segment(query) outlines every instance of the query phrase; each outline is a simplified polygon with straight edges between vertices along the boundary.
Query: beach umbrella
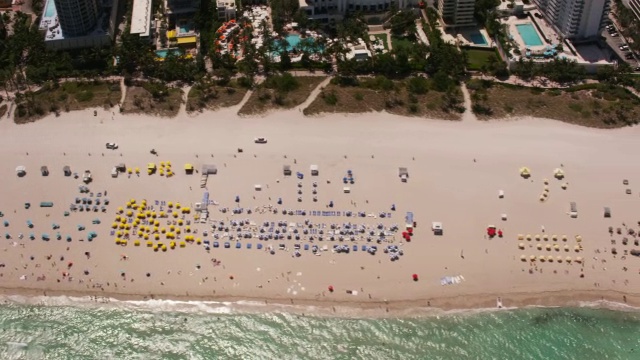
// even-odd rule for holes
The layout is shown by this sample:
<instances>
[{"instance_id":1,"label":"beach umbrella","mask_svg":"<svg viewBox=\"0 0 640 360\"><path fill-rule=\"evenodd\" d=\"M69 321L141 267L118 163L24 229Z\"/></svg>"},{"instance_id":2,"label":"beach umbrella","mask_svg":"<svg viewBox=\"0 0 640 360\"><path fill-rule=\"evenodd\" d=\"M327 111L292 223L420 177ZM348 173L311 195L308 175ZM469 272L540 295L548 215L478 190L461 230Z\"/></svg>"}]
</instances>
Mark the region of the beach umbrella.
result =
<instances>
[{"instance_id":1,"label":"beach umbrella","mask_svg":"<svg viewBox=\"0 0 640 360\"><path fill-rule=\"evenodd\" d=\"M133 170L130 168L128 168L127 171L128 174L132 174Z\"/></svg>"},{"instance_id":2,"label":"beach umbrella","mask_svg":"<svg viewBox=\"0 0 640 360\"><path fill-rule=\"evenodd\" d=\"M171 231L174 231L176 227L174 225L170 225L169 228Z\"/></svg>"},{"instance_id":3,"label":"beach umbrella","mask_svg":"<svg viewBox=\"0 0 640 360\"><path fill-rule=\"evenodd\" d=\"M123 213L124 209L122 207L118 207L117 211L120 213Z\"/></svg>"},{"instance_id":4,"label":"beach umbrella","mask_svg":"<svg viewBox=\"0 0 640 360\"><path fill-rule=\"evenodd\" d=\"M526 238L529 242L532 238L533 237L529 234L528 235L527 233Z\"/></svg>"},{"instance_id":5,"label":"beach umbrella","mask_svg":"<svg viewBox=\"0 0 640 360\"><path fill-rule=\"evenodd\" d=\"M518 240L522 240L524 239L524 235L522 234L518 234L517 238Z\"/></svg>"},{"instance_id":6,"label":"beach umbrella","mask_svg":"<svg viewBox=\"0 0 640 360\"><path fill-rule=\"evenodd\" d=\"M180 209L181 208L181 204L180 203L176 203L175 207L177 208L175 209Z\"/></svg>"},{"instance_id":7,"label":"beach umbrella","mask_svg":"<svg viewBox=\"0 0 640 360\"><path fill-rule=\"evenodd\" d=\"M525 248L525 244L523 243L519 243L519 249L524 249Z\"/></svg>"},{"instance_id":8,"label":"beach umbrella","mask_svg":"<svg viewBox=\"0 0 640 360\"><path fill-rule=\"evenodd\" d=\"M133 216L133 212L130 210L128 210L126 214L128 216L126 217L131 217Z\"/></svg>"},{"instance_id":9,"label":"beach umbrella","mask_svg":"<svg viewBox=\"0 0 640 360\"><path fill-rule=\"evenodd\" d=\"M180 241L180 246L181 248L185 248L186 246L186 244L183 240L181 243Z\"/></svg>"},{"instance_id":10,"label":"beach umbrella","mask_svg":"<svg viewBox=\"0 0 640 360\"><path fill-rule=\"evenodd\" d=\"M544 241L548 241L549 240L548 235L544 234L546 235L543 235L542 237Z\"/></svg>"},{"instance_id":11,"label":"beach umbrella","mask_svg":"<svg viewBox=\"0 0 640 360\"><path fill-rule=\"evenodd\" d=\"M116 238L115 240L115 244L118 245L120 245L121 241L121 240L120 238Z\"/></svg>"},{"instance_id":12,"label":"beach umbrella","mask_svg":"<svg viewBox=\"0 0 640 360\"><path fill-rule=\"evenodd\" d=\"M567 239L567 235L562 235L562 241L565 241L566 243Z\"/></svg>"},{"instance_id":13,"label":"beach umbrella","mask_svg":"<svg viewBox=\"0 0 640 360\"><path fill-rule=\"evenodd\" d=\"M562 260L563 260L561 256L557 256L556 259L557 262L562 262Z\"/></svg>"},{"instance_id":14,"label":"beach umbrella","mask_svg":"<svg viewBox=\"0 0 640 360\"><path fill-rule=\"evenodd\" d=\"M548 262L553 262L554 258L553 256L548 256L547 259Z\"/></svg>"},{"instance_id":15,"label":"beach umbrella","mask_svg":"<svg viewBox=\"0 0 640 360\"><path fill-rule=\"evenodd\" d=\"M153 246L153 242L151 241L147 241L146 243L147 247L151 247Z\"/></svg>"},{"instance_id":16,"label":"beach umbrella","mask_svg":"<svg viewBox=\"0 0 640 360\"><path fill-rule=\"evenodd\" d=\"M534 255L530 255L530 259L531 261L535 261L536 260L536 256Z\"/></svg>"},{"instance_id":17,"label":"beach umbrella","mask_svg":"<svg viewBox=\"0 0 640 360\"><path fill-rule=\"evenodd\" d=\"M520 261L526 261L527 258L526 255L521 255L520 259L522 260Z\"/></svg>"},{"instance_id":18,"label":"beach umbrella","mask_svg":"<svg viewBox=\"0 0 640 360\"><path fill-rule=\"evenodd\" d=\"M564 245L564 249L567 253L569 250L569 246L568 245Z\"/></svg>"},{"instance_id":19,"label":"beach umbrella","mask_svg":"<svg viewBox=\"0 0 640 360\"><path fill-rule=\"evenodd\" d=\"M118 223L114 222L113 224L112 222L111 228L113 229L117 229L118 225Z\"/></svg>"},{"instance_id":20,"label":"beach umbrella","mask_svg":"<svg viewBox=\"0 0 640 360\"><path fill-rule=\"evenodd\" d=\"M164 176L164 171L162 167L159 171L159 175L162 176Z\"/></svg>"},{"instance_id":21,"label":"beach umbrella","mask_svg":"<svg viewBox=\"0 0 640 360\"><path fill-rule=\"evenodd\" d=\"M178 213L177 212L173 212L173 218L178 218Z\"/></svg>"},{"instance_id":22,"label":"beach umbrella","mask_svg":"<svg viewBox=\"0 0 640 360\"><path fill-rule=\"evenodd\" d=\"M568 183L563 183L561 186L562 189L565 190L567 189L568 185Z\"/></svg>"},{"instance_id":23,"label":"beach umbrella","mask_svg":"<svg viewBox=\"0 0 640 360\"><path fill-rule=\"evenodd\" d=\"M576 260L574 260L578 263L582 263L583 260L582 257L576 257Z\"/></svg>"},{"instance_id":24,"label":"beach umbrella","mask_svg":"<svg viewBox=\"0 0 640 360\"><path fill-rule=\"evenodd\" d=\"M131 229L131 225L129 224L124 224L126 230L130 230Z\"/></svg>"},{"instance_id":25,"label":"beach umbrella","mask_svg":"<svg viewBox=\"0 0 640 360\"><path fill-rule=\"evenodd\" d=\"M164 227L160 229L160 231L163 235L166 231L166 230Z\"/></svg>"},{"instance_id":26,"label":"beach umbrella","mask_svg":"<svg viewBox=\"0 0 640 360\"><path fill-rule=\"evenodd\" d=\"M149 235L148 234L144 234L143 238L146 240L150 239L149 238Z\"/></svg>"},{"instance_id":27,"label":"beach umbrella","mask_svg":"<svg viewBox=\"0 0 640 360\"><path fill-rule=\"evenodd\" d=\"M176 245L175 242L171 241L170 244L170 248L173 249L174 249Z\"/></svg>"},{"instance_id":28,"label":"beach umbrella","mask_svg":"<svg viewBox=\"0 0 640 360\"><path fill-rule=\"evenodd\" d=\"M158 245L153 245L153 247L152 247L154 251L158 251L159 247Z\"/></svg>"},{"instance_id":29,"label":"beach umbrella","mask_svg":"<svg viewBox=\"0 0 640 360\"><path fill-rule=\"evenodd\" d=\"M545 201L545 198L542 194L539 199L542 203L543 202Z\"/></svg>"},{"instance_id":30,"label":"beach umbrella","mask_svg":"<svg viewBox=\"0 0 640 360\"><path fill-rule=\"evenodd\" d=\"M413 275L412 273L412 277L413 281L418 281L418 279L419 279L417 274L414 273Z\"/></svg>"},{"instance_id":31,"label":"beach umbrella","mask_svg":"<svg viewBox=\"0 0 640 360\"><path fill-rule=\"evenodd\" d=\"M331 292L335 291L334 290L334 287L331 285L328 286L328 291Z\"/></svg>"},{"instance_id":32,"label":"beach umbrella","mask_svg":"<svg viewBox=\"0 0 640 360\"><path fill-rule=\"evenodd\" d=\"M191 230L190 226L186 226L185 228L185 232L189 233Z\"/></svg>"},{"instance_id":33,"label":"beach umbrella","mask_svg":"<svg viewBox=\"0 0 640 360\"><path fill-rule=\"evenodd\" d=\"M551 237L553 241L557 241L558 240L558 236L556 235L552 235L552 237Z\"/></svg>"},{"instance_id":34,"label":"beach umbrella","mask_svg":"<svg viewBox=\"0 0 640 360\"><path fill-rule=\"evenodd\" d=\"M139 240L135 240L134 242L134 246L140 246L140 241Z\"/></svg>"},{"instance_id":35,"label":"beach umbrella","mask_svg":"<svg viewBox=\"0 0 640 360\"><path fill-rule=\"evenodd\" d=\"M539 251L540 250L542 249L542 245L541 244L537 244L536 247Z\"/></svg>"},{"instance_id":36,"label":"beach umbrella","mask_svg":"<svg viewBox=\"0 0 640 360\"><path fill-rule=\"evenodd\" d=\"M154 210L151 214L152 219L155 219L157 216L156 212Z\"/></svg>"},{"instance_id":37,"label":"beach umbrella","mask_svg":"<svg viewBox=\"0 0 640 360\"><path fill-rule=\"evenodd\" d=\"M183 224L183 220L181 219L180 218L177 222L179 226L182 226Z\"/></svg>"},{"instance_id":38,"label":"beach umbrella","mask_svg":"<svg viewBox=\"0 0 640 360\"><path fill-rule=\"evenodd\" d=\"M570 256L567 256L565 259L565 260L567 263L571 263L572 259Z\"/></svg>"},{"instance_id":39,"label":"beach umbrella","mask_svg":"<svg viewBox=\"0 0 640 360\"><path fill-rule=\"evenodd\" d=\"M201 238L197 238L196 241L196 242L199 246L202 242Z\"/></svg>"},{"instance_id":40,"label":"beach umbrella","mask_svg":"<svg viewBox=\"0 0 640 360\"><path fill-rule=\"evenodd\" d=\"M162 249L163 252L166 252L167 250L167 246L166 245L162 245L161 249Z\"/></svg>"},{"instance_id":41,"label":"beach umbrella","mask_svg":"<svg viewBox=\"0 0 640 360\"><path fill-rule=\"evenodd\" d=\"M559 245L555 244L554 247L555 250L558 251L559 251L560 248Z\"/></svg>"},{"instance_id":42,"label":"beach umbrella","mask_svg":"<svg viewBox=\"0 0 640 360\"><path fill-rule=\"evenodd\" d=\"M539 259L541 262L545 262L546 260L545 256L540 256Z\"/></svg>"},{"instance_id":43,"label":"beach umbrella","mask_svg":"<svg viewBox=\"0 0 640 360\"><path fill-rule=\"evenodd\" d=\"M159 234L154 234L154 238L155 240L159 240L160 237Z\"/></svg>"},{"instance_id":44,"label":"beach umbrella","mask_svg":"<svg viewBox=\"0 0 640 360\"><path fill-rule=\"evenodd\" d=\"M546 250L549 251L550 251L552 247L550 246L552 245L548 244L546 246Z\"/></svg>"},{"instance_id":45,"label":"beach umbrella","mask_svg":"<svg viewBox=\"0 0 640 360\"><path fill-rule=\"evenodd\" d=\"M172 208L173 206L173 202L168 202L167 205L167 207Z\"/></svg>"},{"instance_id":46,"label":"beach umbrella","mask_svg":"<svg viewBox=\"0 0 640 360\"><path fill-rule=\"evenodd\" d=\"M536 234L535 236L535 240L538 241L540 241L541 238L539 234Z\"/></svg>"},{"instance_id":47,"label":"beach umbrella","mask_svg":"<svg viewBox=\"0 0 640 360\"><path fill-rule=\"evenodd\" d=\"M547 185L548 185L549 181L546 177L545 179L543 179L544 184Z\"/></svg>"},{"instance_id":48,"label":"beach umbrella","mask_svg":"<svg viewBox=\"0 0 640 360\"><path fill-rule=\"evenodd\" d=\"M580 235L576 235L575 239L576 239L577 242L581 242L582 241L582 237Z\"/></svg>"},{"instance_id":49,"label":"beach umbrella","mask_svg":"<svg viewBox=\"0 0 640 360\"><path fill-rule=\"evenodd\" d=\"M544 186L544 190L545 194L547 192L549 192L549 187L548 186Z\"/></svg>"},{"instance_id":50,"label":"beach umbrella","mask_svg":"<svg viewBox=\"0 0 640 360\"><path fill-rule=\"evenodd\" d=\"M135 204L136 203L136 199L132 198L128 201L132 204Z\"/></svg>"},{"instance_id":51,"label":"beach umbrella","mask_svg":"<svg viewBox=\"0 0 640 360\"><path fill-rule=\"evenodd\" d=\"M118 229L124 229L125 228L125 224L121 223L120 223L118 227L120 228Z\"/></svg>"},{"instance_id":52,"label":"beach umbrella","mask_svg":"<svg viewBox=\"0 0 640 360\"><path fill-rule=\"evenodd\" d=\"M578 252L582 249L581 248L579 245L576 245L574 248L575 251Z\"/></svg>"},{"instance_id":53,"label":"beach umbrella","mask_svg":"<svg viewBox=\"0 0 640 360\"><path fill-rule=\"evenodd\" d=\"M176 234L181 234L181 230L182 229L178 228L175 230Z\"/></svg>"}]
</instances>

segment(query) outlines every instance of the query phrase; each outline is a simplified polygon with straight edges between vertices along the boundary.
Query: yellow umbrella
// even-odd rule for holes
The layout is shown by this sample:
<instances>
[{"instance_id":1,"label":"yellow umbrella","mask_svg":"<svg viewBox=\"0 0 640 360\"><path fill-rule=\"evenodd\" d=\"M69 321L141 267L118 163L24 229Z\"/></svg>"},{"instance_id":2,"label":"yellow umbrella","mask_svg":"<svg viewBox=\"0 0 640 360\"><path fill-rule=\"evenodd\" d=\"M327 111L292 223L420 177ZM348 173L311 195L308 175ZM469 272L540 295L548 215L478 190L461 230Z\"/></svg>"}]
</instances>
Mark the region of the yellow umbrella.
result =
<instances>
[{"instance_id":1,"label":"yellow umbrella","mask_svg":"<svg viewBox=\"0 0 640 360\"><path fill-rule=\"evenodd\" d=\"M167 205L170 209L171 208L173 207L173 202L168 202Z\"/></svg>"},{"instance_id":2,"label":"yellow umbrella","mask_svg":"<svg viewBox=\"0 0 640 360\"><path fill-rule=\"evenodd\" d=\"M175 226L174 225L170 225L169 228L172 232L173 231L175 230Z\"/></svg>"},{"instance_id":3,"label":"yellow umbrella","mask_svg":"<svg viewBox=\"0 0 640 360\"><path fill-rule=\"evenodd\" d=\"M139 240L135 240L134 242L134 246L140 246L140 241Z\"/></svg>"},{"instance_id":4,"label":"yellow umbrella","mask_svg":"<svg viewBox=\"0 0 640 360\"><path fill-rule=\"evenodd\" d=\"M117 209L119 213L123 213L124 209L122 207L118 207L118 209Z\"/></svg>"},{"instance_id":5,"label":"yellow umbrella","mask_svg":"<svg viewBox=\"0 0 640 360\"><path fill-rule=\"evenodd\" d=\"M117 229L118 225L119 224L115 222L114 223L113 222L111 226L113 229Z\"/></svg>"},{"instance_id":6,"label":"yellow umbrella","mask_svg":"<svg viewBox=\"0 0 640 360\"><path fill-rule=\"evenodd\" d=\"M155 211L153 212L152 212L151 216L154 220L157 216L157 215Z\"/></svg>"},{"instance_id":7,"label":"yellow umbrella","mask_svg":"<svg viewBox=\"0 0 640 360\"><path fill-rule=\"evenodd\" d=\"M167 246L165 245L162 246L162 251L165 252L166 252L167 248Z\"/></svg>"},{"instance_id":8,"label":"yellow umbrella","mask_svg":"<svg viewBox=\"0 0 640 360\"><path fill-rule=\"evenodd\" d=\"M183 220L181 219L179 219L177 223L178 223L179 226L182 226L183 224Z\"/></svg>"},{"instance_id":9,"label":"yellow umbrella","mask_svg":"<svg viewBox=\"0 0 640 360\"><path fill-rule=\"evenodd\" d=\"M183 207L182 210L183 213L188 213L186 214L190 213L190 207Z\"/></svg>"},{"instance_id":10,"label":"yellow umbrella","mask_svg":"<svg viewBox=\"0 0 640 360\"><path fill-rule=\"evenodd\" d=\"M121 244L126 246L128 243L129 242L125 239L123 240L121 240Z\"/></svg>"},{"instance_id":11,"label":"yellow umbrella","mask_svg":"<svg viewBox=\"0 0 640 360\"><path fill-rule=\"evenodd\" d=\"M147 240L149 239L149 235L148 234L144 234L144 239Z\"/></svg>"},{"instance_id":12,"label":"yellow umbrella","mask_svg":"<svg viewBox=\"0 0 640 360\"><path fill-rule=\"evenodd\" d=\"M180 209L181 207L180 203L176 203L176 205L175 205L177 209Z\"/></svg>"},{"instance_id":13,"label":"yellow umbrella","mask_svg":"<svg viewBox=\"0 0 640 360\"><path fill-rule=\"evenodd\" d=\"M154 251L158 251L159 246L157 245L153 245L153 249Z\"/></svg>"},{"instance_id":14,"label":"yellow umbrella","mask_svg":"<svg viewBox=\"0 0 640 360\"><path fill-rule=\"evenodd\" d=\"M189 233L191 230L190 226L186 226L185 228L185 232Z\"/></svg>"},{"instance_id":15,"label":"yellow umbrella","mask_svg":"<svg viewBox=\"0 0 640 360\"><path fill-rule=\"evenodd\" d=\"M178 213L177 212L173 212L173 216L174 218L178 218Z\"/></svg>"},{"instance_id":16,"label":"yellow umbrella","mask_svg":"<svg viewBox=\"0 0 640 360\"><path fill-rule=\"evenodd\" d=\"M154 238L155 240L159 240L160 236L159 234L154 234Z\"/></svg>"},{"instance_id":17,"label":"yellow umbrella","mask_svg":"<svg viewBox=\"0 0 640 360\"><path fill-rule=\"evenodd\" d=\"M119 228L122 229L126 228L125 227L125 224L121 223L120 225L119 223Z\"/></svg>"},{"instance_id":18,"label":"yellow umbrella","mask_svg":"<svg viewBox=\"0 0 640 360\"><path fill-rule=\"evenodd\" d=\"M163 211L161 211L159 215L162 219L163 218L166 217L166 213Z\"/></svg>"},{"instance_id":19,"label":"yellow umbrella","mask_svg":"<svg viewBox=\"0 0 640 360\"><path fill-rule=\"evenodd\" d=\"M201 238L197 238L196 241L196 242L199 246L202 242Z\"/></svg>"},{"instance_id":20,"label":"yellow umbrella","mask_svg":"<svg viewBox=\"0 0 640 360\"><path fill-rule=\"evenodd\" d=\"M162 176L164 176L164 170L161 168L159 171L159 175Z\"/></svg>"},{"instance_id":21,"label":"yellow umbrella","mask_svg":"<svg viewBox=\"0 0 640 360\"><path fill-rule=\"evenodd\" d=\"M130 230L131 229L131 225L129 224L124 224L126 230Z\"/></svg>"},{"instance_id":22,"label":"yellow umbrella","mask_svg":"<svg viewBox=\"0 0 640 360\"><path fill-rule=\"evenodd\" d=\"M161 223L157 220L156 219L153 223L154 226L158 227L160 224Z\"/></svg>"},{"instance_id":23,"label":"yellow umbrella","mask_svg":"<svg viewBox=\"0 0 640 360\"><path fill-rule=\"evenodd\" d=\"M163 235L166 231L166 230L164 227L160 229L160 231Z\"/></svg>"},{"instance_id":24,"label":"yellow umbrella","mask_svg":"<svg viewBox=\"0 0 640 360\"><path fill-rule=\"evenodd\" d=\"M180 234L181 233L181 229L179 228L178 228L174 231L178 234Z\"/></svg>"},{"instance_id":25,"label":"yellow umbrella","mask_svg":"<svg viewBox=\"0 0 640 360\"><path fill-rule=\"evenodd\" d=\"M181 242L180 243L180 247L182 248L186 247L186 243L183 241Z\"/></svg>"},{"instance_id":26,"label":"yellow umbrella","mask_svg":"<svg viewBox=\"0 0 640 360\"><path fill-rule=\"evenodd\" d=\"M200 216L198 214L194 214L194 219L197 220L198 220Z\"/></svg>"},{"instance_id":27,"label":"yellow umbrella","mask_svg":"<svg viewBox=\"0 0 640 360\"><path fill-rule=\"evenodd\" d=\"M128 216L126 217L131 217L133 216L133 212L130 210L128 210L126 214Z\"/></svg>"},{"instance_id":28,"label":"yellow umbrella","mask_svg":"<svg viewBox=\"0 0 640 360\"><path fill-rule=\"evenodd\" d=\"M164 161L160 161L159 164L160 167L164 167L165 165Z\"/></svg>"},{"instance_id":29,"label":"yellow umbrella","mask_svg":"<svg viewBox=\"0 0 640 360\"><path fill-rule=\"evenodd\" d=\"M133 172L131 168L128 168L127 171L128 174L132 174L132 172Z\"/></svg>"},{"instance_id":30,"label":"yellow umbrella","mask_svg":"<svg viewBox=\"0 0 640 360\"><path fill-rule=\"evenodd\" d=\"M139 167L136 167L135 169L135 173L138 174L140 173L140 171Z\"/></svg>"},{"instance_id":31,"label":"yellow umbrella","mask_svg":"<svg viewBox=\"0 0 640 360\"><path fill-rule=\"evenodd\" d=\"M118 246L121 242L121 239L120 238L116 238L115 241L115 242Z\"/></svg>"},{"instance_id":32,"label":"yellow umbrella","mask_svg":"<svg viewBox=\"0 0 640 360\"><path fill-rule=\"evenodd\" d=\"M142 237L143 236L143 232L139 230L137 233L138 237Z\"/></svg>"},{"instance_id":33,"label":"yellow umbrella","mask_svg":"<svg viewBox=\"0 0 640 360\"><path fill-rule=\"evenodd\" d=\"M147 247L151 247L153 246L153 242L151 241L147 241L146 243Z\"/></svg>"},{"instance_id":34,"label":"yellow umbrella","mask_svg":"<svg viewBox=\"0 0 640 360\"><path fill-rule=\"evenodd\" d=\"M171 162L170 161L166 161L166 166L171 167Z\"/></svg>"}]
</instances>

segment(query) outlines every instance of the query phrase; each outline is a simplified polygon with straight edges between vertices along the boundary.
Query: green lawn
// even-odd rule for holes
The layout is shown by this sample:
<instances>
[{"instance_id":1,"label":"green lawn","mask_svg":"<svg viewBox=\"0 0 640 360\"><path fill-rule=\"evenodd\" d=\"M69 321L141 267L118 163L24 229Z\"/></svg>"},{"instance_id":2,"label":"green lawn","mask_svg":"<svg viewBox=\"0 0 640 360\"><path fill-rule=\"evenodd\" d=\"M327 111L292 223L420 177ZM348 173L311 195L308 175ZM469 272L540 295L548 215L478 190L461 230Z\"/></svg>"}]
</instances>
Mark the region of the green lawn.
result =
<instances>
[{"instance_id":1,"label":"green lawn","mask_svg":"<svg viewBox=\"0 0 640 360\"><path fill-rule=\"evenodd\" d=\"M501 59L497 53L494 49L489 49L485 50L479 49L467 49L463 50L468 54L468 70L480 70L482 65L488 64L488 60L491 55L494 55L496 58Z\"/></svg>"},{"instance_id":2,"label":"green lawn","mask_svg":"<svg viewBox=\"0 0 640 360\"><path fill-rule=\"evenodd\" d=\"M392 35L391 37L392 47L393 49L397 49L405 47L405 48L409 48L413 46L417 40L414 35L411 35L407 37L397 37Z\"/></svg>"},{"instance_id":3,"label":"green lawn","mask_svg":"<svg viewBox=\"0 0 640 360\"><path fill-rule=\"evenodd\" d=\"M373 34L374 37L381 40L383 44L385 50L388 50L387 35L385 34Z\"/></svg>"}]
</instances>

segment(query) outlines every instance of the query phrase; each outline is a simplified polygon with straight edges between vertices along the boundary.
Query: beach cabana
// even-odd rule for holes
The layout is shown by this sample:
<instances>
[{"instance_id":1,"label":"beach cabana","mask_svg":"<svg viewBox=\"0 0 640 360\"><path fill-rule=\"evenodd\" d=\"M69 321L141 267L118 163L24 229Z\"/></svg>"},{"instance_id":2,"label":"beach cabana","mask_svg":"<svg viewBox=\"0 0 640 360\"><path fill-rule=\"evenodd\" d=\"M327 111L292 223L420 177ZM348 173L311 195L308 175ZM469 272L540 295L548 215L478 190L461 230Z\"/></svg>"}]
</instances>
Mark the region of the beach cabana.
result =
<instances>
[{"instance_id":1,"label":"beach cabana","mask_svg":"<svg viewBox=\"0 0 640 360\"><path fill-rule=\"evenodd\" d=\"M217 169L216 165L210 164L204 164L202 167L202 175L213 175L217 174Z\"/></svg>"},{"instance_id":2,"label":"beach cabana","mask_svg":"<svg viewBox=\"0 0 640 360\"><path fill-rule=\"evenodd\" d=\"M124 173L126 170L126 164L124 163L120 163L115 166L115 167L117 171Z\"/></svg>"},{"instance_id":3,"label":"beach cabana","mask_svg":"<svg viewBox=\"0 0 640 360\"><path fill-rule=\"evenodd\" d=\"M604 207L604 217L606 218L610 218L611 216L611 211L609 207Z\"/></svg>"},{"instance_id":4,"label":"beach cabana","mask_svg":"<svg viewBox=\"0 0 640 360\"><path fill-rule=\"evenodd\" d=\"M188 163L184 166L185 173L189 175L193 174L194 170L194 166L192 164Z\"/></svg>"},{"instance_id":5,"label":"beach cabana","mask_svg":"<svg viewBox=\"0 0 640 360\"><path fill-rule=\"evenodd\" d=\"M570 210L569 214L571 218L577 218L578 214L577 211L577 204L574 202L570 202Z\"/></svg>"},{"instance_id":6,"label":"beach cabana","mask_svg":"<svg viewBox=\"0 0 640 360\"><path fill-rule=\"evenodd\" d=\"M564 171L562 169L558 168L557 167L554 171L554 177L559 180L563 179L564 177Z\"/></svg>"},{"instance_id":7,"label":"beach cabana","mask_svg":"<svg viewBox=\"0 0 640 360\"><path fill-rule=\"evenodd\" d=\"M63 167L63 172L64 176L68 177L72 175L72 173L70 168L71 167L67 165Z\"/></svg>"},{"instance_id":8,"label":"beach cabana","mask_svg":"<svg viewBox=\"0 0 640 360\"><path fill-rule=\"evenodd\" d=\"M154 174L157 169L155 163L148 163L147 167L147 171L149 175Z\"/></svg>"},{"instance_id":9,"label":"beach cabana","mask_svg":"<svg viewBox=\"0 0 640 360\"><path fill-rule=\"evenodd\" d=\"M310 168L310 172L312 176L318 176L319 174L319 169L318 165L311 165Z\"/></svg>"},{"instance_id":10,"label":"beach cabana","mask_svg":"<svg viewBox=\"0 0 640 360\"><path fill-rule=\"evenodd\" d=\"M291 167L290 165L283 165L283 172L284 176L291 176L292 172Z\"/></svg>"},{"instance_id":11,"label":"beach cabana","mask_svg":"<svg viewBox=\"0 0 640 360\"><path fill-rule=\"evenodd\" d=\"M520 169L520 176L526 179L530 177L531 176L531 172L529 168L527 167L523 167L521 168Z\"/></svg>"},{"instance_id":12,"label":"beach cabana","mask_svg":"<svg viewBox=\"0 0 640 360\"><path fill-rule=\"evenodd\" d=\"M21 165L16 167L16 173L18 177L22 177L26 175L26 167Z\"/></svg>"}]
</instances>

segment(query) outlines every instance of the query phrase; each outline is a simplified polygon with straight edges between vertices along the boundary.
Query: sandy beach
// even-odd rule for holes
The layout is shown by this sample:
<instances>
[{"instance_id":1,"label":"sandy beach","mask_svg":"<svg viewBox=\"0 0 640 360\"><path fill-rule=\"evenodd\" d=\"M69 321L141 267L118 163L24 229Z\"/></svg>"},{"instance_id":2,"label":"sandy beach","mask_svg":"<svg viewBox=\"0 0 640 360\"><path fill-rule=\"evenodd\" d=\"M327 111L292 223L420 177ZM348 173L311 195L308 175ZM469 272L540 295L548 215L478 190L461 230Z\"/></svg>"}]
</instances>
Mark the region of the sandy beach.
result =
<instances>
[{"instance_id":1,"label":"sandy beach","mask_svg":"<svg viewBox=\"0 0 640 360\"><path fill-rule=\"evenodd\" d=\"M598 131L540 119L492 122L454 122L401 117L382 113L305 117L297 110L273 113L263 117L238 117L235 108L191 116L182 113L174 119L119 114L104 110L72 112L21 126L2 118L0 209L3 213L0 252L0 286L6 294L86 295L130 299L168 298L173 299L251 300L288 304L352 305L360 307L401 309L411 307L465 308L495 307L498 297L504 306L575 304L579 301L605 300L640 305L640 259L627 253L637 247L629 230L640 231L640 175L635 148L640 127ZM189 234L211 244L209 251L194 241L172 249L154 251L133 225L127 246L116 245L112 227L117 215L126 219L127 201L146 202L149 212L169 211L168 202L192 208L190 213L156 219L168 233L170 222L183 220L177 245ZM83 180L62 175L65 164L79 174L90 169L94 180L87 186L95 199L110 199L104 210L63 214L77 198L90 197L77 191ZM186 162L200 170L204 164L215 164L219 173L209 176L205 190L200 187L201 174L185 175ZM209 193L209 220L205 223L195 222L195 204L201 202L205 191ZM147 163L171 162L174 176L146 175ZM331 224L344 230L346 222L365 231L330 241ZM262 224L284 222L283 233L293 238L259 240L270 233ZM409 243L402 238L406 212L412 212L417 226ZM111 178L111 170L118 162L142 172ZM404 252L395 262L382 250L392 244ZM150 230L149 241L169 245L171 240ZM432 222L441 222L445 233L438 237L431 230ZM487 237L489 224L502 231L503 237ZM398 167L408 167L408 182L399 181ZM518 174L523 165L531 169L532 176L526 180ZM577 203L578 218L569 217L569 202ZM349 245L349 254L331 251L335 245ZM26 166L26 177L15 176L18 165ZM379 224L389 234L378 244ZM105 150L106 142L118 142L119 150ZM238 240L234 227L253 237ZM565 179L554 179L555 168L564 170ZM290 165L294 175L283 176L283 165ZM48 165L50 176L40 176L40 166ZM318 165L319 176L310 176L310 165ZM355 183L342 184L350 169ZM266 137L268 144L254 144L254 137ZM212 231L212 225L222 222L227 229ZM604 206L611 208L612 218L603 217ZM369 254L363 247L377 246L376 255ZM42 201L54 202L52 208L40 208ZM91 242L86 238L90 230L98 234ZM547 185L547 201L538 200ZM246 224L234 226L231 221L248 220ZM233 208L243 208L243 214L233 214ZM295 256L295 244L300 244L300 256ZM320 248L316 256L310 249L315 245ZM43 232L51 236L49 241L42 240ZM155 147L158 157L149 153Z\"/></svg>"}]
</instances>

